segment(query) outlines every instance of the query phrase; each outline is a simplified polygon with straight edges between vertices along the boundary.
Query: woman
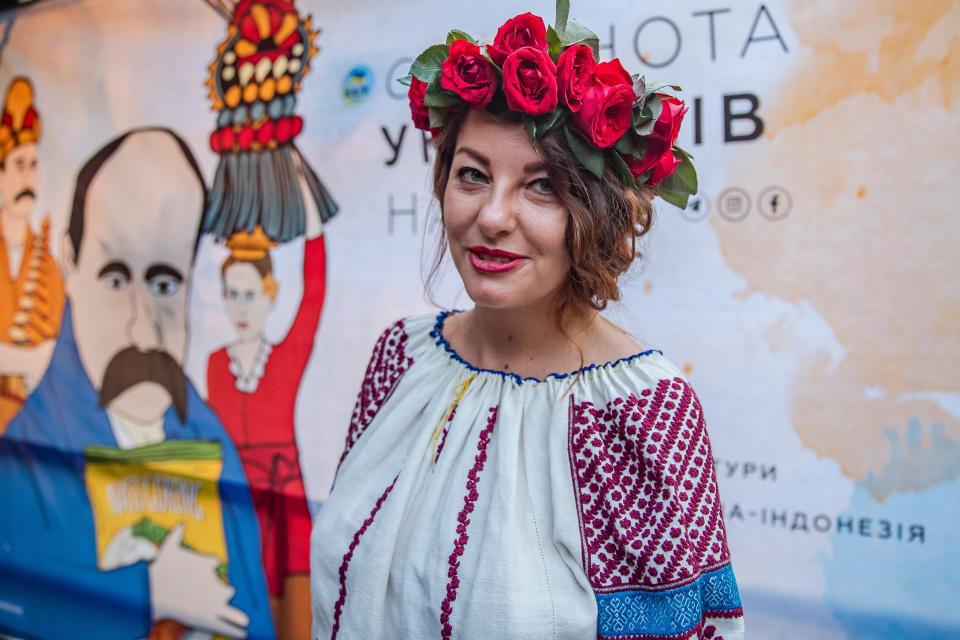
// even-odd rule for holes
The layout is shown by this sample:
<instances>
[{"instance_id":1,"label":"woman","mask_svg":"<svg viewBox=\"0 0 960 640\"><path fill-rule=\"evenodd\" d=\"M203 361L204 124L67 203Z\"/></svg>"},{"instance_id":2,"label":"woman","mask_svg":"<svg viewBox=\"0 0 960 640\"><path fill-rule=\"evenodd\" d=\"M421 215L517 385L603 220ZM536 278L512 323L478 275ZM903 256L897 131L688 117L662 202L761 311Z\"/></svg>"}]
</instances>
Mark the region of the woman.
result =
<instances>
[{"instance_id":1,"label":"woman","mask_svg":"<svg viewBox=\"0 0 960 640\"><path fill-rule=\"evenodd\" d=\"M418 126L433 128L437 152L434 179L450 255L475 306L469 311L400 320L381 335L364 379L332 493L315 522L312 567L315 638L743 638L742 610L729 556L702 409L684 375L657 350L644 348L597 312L619 295L616 281L634 259L635 239L650 227L653 192L678 201L691 192L676 182L690 178L687 156L673 147L683 110L678 100L646 91L617 62L598 64L581 25L558 23L549 37L541 19L526 13L505 23L484 54L464 33L452 32L448 47L430 47L412 66L411 103ZM562 44L574 33L588 45Z\"/></svg>"},{"instance_id":2,"label":"woman","mask_svg":"<svg viewBox=\"0 0 960 640\"><path fill-rule=\"evenodd\" d=\"M297 395L313 346L323 304L325 289L325 248L318 215L307 216L307 237L304 247L302 300L285 339L273 345L264 336L264 327L275 302L278 289L269 252L273 244L258 226L254 234L236 234L228 243L231 253L220 268L227 313L238 334L236 341L210 355L207 376L209 402L223 422L238 449L250 487L261 528L261 550L273 612L274 623L280 638L308 637L310 630L309 577L309 540L311 524L295 436L294 420Z\"/></svg>"}]
</instances>

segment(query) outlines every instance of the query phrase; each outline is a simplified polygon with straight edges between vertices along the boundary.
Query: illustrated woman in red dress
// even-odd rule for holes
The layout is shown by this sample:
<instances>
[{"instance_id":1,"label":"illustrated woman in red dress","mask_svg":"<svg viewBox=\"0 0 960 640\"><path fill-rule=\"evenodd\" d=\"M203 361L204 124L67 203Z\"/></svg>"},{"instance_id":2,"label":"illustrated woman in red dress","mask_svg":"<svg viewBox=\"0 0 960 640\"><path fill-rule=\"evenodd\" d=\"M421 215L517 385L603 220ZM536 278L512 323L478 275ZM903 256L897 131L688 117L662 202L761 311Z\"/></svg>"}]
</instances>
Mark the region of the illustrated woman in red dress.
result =
<instances>
[{"instance_id":1,"label":"illustrated woman in red dress","mask_svg":"<svg viewBox=\"0 0 960 640\"><path fill-rule=\"evenodd\" d=\"M258 227L253 234L235 234L227 244L231 251L220 270L227 313L236 331L237 340L212 354L209 359L207 375L209 402L222 420L238 448L252 492L261 527L262 557L279 638L310 637L309 542L311 523L296 442L294 422L297 393L314 345L325 293L325 249L319 216L308 214L304 249L302 298L289 332L280 343L269 343L264 334L265 323L274 306L278 288L269 251L275 244Z\"/></svg>"}]
</instances>

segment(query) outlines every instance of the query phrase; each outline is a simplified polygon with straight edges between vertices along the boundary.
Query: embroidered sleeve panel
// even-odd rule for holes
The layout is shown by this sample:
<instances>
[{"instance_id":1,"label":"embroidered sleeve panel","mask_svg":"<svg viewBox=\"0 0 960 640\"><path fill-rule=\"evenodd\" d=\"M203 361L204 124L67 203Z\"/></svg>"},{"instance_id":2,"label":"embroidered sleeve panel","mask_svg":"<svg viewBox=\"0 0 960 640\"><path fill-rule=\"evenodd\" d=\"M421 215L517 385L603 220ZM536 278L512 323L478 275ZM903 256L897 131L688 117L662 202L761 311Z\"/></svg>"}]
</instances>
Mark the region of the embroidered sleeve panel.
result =
<instances>
[{"instance_id":1,"label":"embroidered sleeve panel","mask_svg":"<svg viewBox=\"0 0 960 640\"><path fill-rule=\"evenodd\" d=\"M703 632L708 617L738 617L742 615L738 590L733 576L713 464L713 457L700 402L691 386L681 377L660 379L654 387L600 404L570 400L569 455L580 524L583 566L597 598L600 637L642 635L653 638Z\"/></svg>"},{"instance_id":2,"label":"embroidered sleeve panel","mask_svg":"<svg viewBox=\"0 0 960 640\"><path fill-rule=\"evenodd\" d=\"M340 464L389 398L400 379L413 363L413 359L407 353L408 334L406 333L404 319L393 324L381 334L373 350L351 418L344 450L341 456Z\"/></svg>"}]
</instances>

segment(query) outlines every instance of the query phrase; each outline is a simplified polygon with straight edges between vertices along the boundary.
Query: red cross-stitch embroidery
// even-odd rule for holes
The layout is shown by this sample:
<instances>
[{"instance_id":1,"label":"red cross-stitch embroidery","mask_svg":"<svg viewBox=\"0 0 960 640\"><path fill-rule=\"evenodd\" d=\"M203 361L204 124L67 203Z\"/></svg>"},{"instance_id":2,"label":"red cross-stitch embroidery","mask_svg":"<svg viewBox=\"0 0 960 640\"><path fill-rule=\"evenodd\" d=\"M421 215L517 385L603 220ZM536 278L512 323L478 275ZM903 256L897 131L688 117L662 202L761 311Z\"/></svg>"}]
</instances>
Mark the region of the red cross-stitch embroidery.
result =
<instances>
[{"instance_id":1,"label":"red cross-stitch embroidery","mask_svg":"<svg viewBox=\"0 0 960 640\"><path fill-rule=\"evenodd\" d=\"M599 406L570 399L569 455L580 519L583 561L591 584L598 593L637 588L672 588L694 580L703 572L725 565L729 560L710 445L699 400L690 385L680 377L659 380L656 387Z\"/></svg>"},{"instance_id":2,"label":"red cross-stitch embroidery","mask_svg":"<svg viewBox=\"0 0 960 640\"><path fill-rule=\"evenodd\" d=\"M408 339L402 319L383 332L375 346L353 411L344 449L340 461L342 463L349 451L376 415L380 408L387 400L400 379L413 363L413 359L406 354L406 344Z\"/></svg>"}]
</instances>

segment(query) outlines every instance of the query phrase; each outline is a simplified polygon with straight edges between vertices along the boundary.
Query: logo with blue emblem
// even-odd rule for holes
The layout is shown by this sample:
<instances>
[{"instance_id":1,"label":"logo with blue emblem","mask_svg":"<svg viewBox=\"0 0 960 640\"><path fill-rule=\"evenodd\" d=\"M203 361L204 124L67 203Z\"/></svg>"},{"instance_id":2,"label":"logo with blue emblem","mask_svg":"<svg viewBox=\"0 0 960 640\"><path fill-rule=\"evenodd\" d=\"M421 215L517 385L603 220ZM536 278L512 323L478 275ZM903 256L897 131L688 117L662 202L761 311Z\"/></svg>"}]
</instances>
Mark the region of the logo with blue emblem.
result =
<instances>
[{"instance_id":1,"label":"logo with blue emblem","mask_svg":"<svg viewBox=\"0 0 960 640\"><path fill-rule=\"evenodd\" d=\"M374 79L372 70L367 65L357 65L350 70L346 75L343 81L342 88L342 96L345 103L349 105L358 105L370 96L373 90L373 83Z\"/></svg>"}]
</instances>

